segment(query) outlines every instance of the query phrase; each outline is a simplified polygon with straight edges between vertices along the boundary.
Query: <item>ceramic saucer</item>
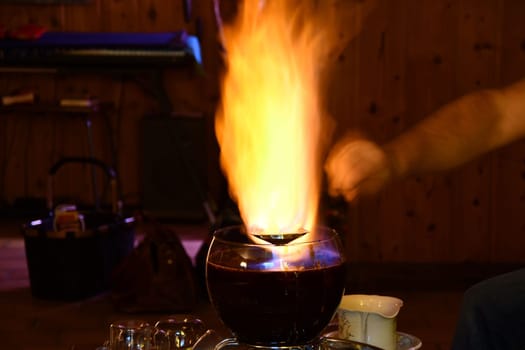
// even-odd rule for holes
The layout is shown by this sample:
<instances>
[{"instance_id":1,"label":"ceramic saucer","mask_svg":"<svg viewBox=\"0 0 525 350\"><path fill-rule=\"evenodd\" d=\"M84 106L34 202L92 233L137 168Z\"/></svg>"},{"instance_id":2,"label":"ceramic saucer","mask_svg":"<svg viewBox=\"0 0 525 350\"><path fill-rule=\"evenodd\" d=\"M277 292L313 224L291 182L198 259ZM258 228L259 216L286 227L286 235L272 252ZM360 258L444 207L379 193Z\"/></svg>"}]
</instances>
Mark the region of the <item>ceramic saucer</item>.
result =
<instances>
[{"instance_id":1,"label":"ceramic saucer","mask_svg":"<svg viewBox=\"0 0 525 350\"><path fill-rule=\"evenodd\" d=\"M422 341L418 338L412 335L402 332L397 332L397 350L416 350L422 348ZM325 337L332 338L339 338L337 330L324 334Z\"/></svg>"}]
</instances>

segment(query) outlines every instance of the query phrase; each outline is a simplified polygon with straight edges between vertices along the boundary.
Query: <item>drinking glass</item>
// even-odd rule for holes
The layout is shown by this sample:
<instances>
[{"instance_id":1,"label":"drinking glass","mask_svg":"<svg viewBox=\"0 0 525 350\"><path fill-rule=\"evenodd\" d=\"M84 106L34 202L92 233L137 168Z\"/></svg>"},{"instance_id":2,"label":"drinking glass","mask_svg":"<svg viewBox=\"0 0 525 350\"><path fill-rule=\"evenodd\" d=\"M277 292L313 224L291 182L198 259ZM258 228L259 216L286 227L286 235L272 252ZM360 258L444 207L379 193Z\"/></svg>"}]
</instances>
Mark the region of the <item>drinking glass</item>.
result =
<instances>
[{"instance_id":1,"label":"drinking glass","mask_svg":"<svg viewBox=\"0 0 525 350\"><path fill-rule=\"evenodd\" d=\"M191 349L194 345L206 332L206 326L200 319L192 315L184 314L178 315L171 315L156 322L155 327L154 342L157 350Z\"/></svg>"},{"instance_id":2,"label":"drinking glass","mask_svg":"<svg viewBox=\"0 0 525 350\"><path fill-rule=\"evenodd\" d=\"M287 347L308 344L317 340L334 315L344 293L345 279L345 261L342 244L336 231L322 226L303 235L291 233L292 237L299 237L280 245L253 238L244 226L232 226L215 231L208 252L206 266L206 281L210 300L220 319L233 334L234 338L224 340L217 348L240 344L259 347Z\"/></svg>"},{"instance_id":3,"label":"drinking glass","mask_svg":"<svg viewBox=\"0 0 525 350\"><path fill-rule=\"evenodd\" d=\"M109 350L148 350L152 349L152 328L149 323L143 320L135 320L122 320L114 322L110 324L110 329Z\"/></svg>"}]
</instances>

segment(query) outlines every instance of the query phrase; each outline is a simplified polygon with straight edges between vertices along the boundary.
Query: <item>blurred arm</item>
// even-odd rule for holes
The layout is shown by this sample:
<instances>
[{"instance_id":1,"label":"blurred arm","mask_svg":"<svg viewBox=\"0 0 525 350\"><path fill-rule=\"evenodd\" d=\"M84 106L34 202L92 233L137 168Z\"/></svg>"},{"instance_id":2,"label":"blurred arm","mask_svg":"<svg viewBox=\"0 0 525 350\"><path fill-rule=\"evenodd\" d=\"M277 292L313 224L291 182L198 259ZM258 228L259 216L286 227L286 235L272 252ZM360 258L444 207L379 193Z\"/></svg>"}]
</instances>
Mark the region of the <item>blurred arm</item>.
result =
<instances>
[{"instance_id":1,"label":"blurred arm","mask_svg":"<svg viewBox=\"0 0 525 350\"><path fill-rule=\"evenodd\" d=\"M328 190L332 196L342 195L348 200L353 200L356 196L374 194L394 179L414 175L447 170L462 164L478 156L525 136L525 79L500 90L485 90L472 93L447 104L393 140L383 147L363 138L348 136L337 143L328 155L325 168L328 178Z\"/></svg>"},{"instance_id":2,"label":"blurred arm","mask_svg":"<svg viewBox=\"0 0 525 350\"><path fill-rule=\"evenodd\" d=\"M386 154L390 157L393 177L403 177L416 174L446 170L462 164L478 156L525 136L525 79L500 90L484 90L467 95L444 106L385 146Z\"/></svg>"}]
</instances>

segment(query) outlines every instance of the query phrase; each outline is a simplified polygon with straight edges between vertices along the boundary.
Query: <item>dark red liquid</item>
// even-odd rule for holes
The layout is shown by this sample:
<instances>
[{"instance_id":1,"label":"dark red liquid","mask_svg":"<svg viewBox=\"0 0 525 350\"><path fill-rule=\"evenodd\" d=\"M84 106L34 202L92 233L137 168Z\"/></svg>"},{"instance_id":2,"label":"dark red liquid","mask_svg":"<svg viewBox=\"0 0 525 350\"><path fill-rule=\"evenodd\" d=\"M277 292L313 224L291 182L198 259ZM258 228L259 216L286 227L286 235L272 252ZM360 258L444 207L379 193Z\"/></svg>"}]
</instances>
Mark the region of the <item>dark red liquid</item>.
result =
<instances>
[{"instance_id":1,"label":"dark red liquid","mask_svg":"<svg viewBox=\"0 0 525 350\"><path fill-rule=\"evenodd\" d=\"M244 270L228 268L208 262L207 271L208 290L213 304L224 324L233 332L240 342L253 345L298 345L305 344L316 338L331 320L344 293L345 268L343 263L327 267L319 267L294 271L270 271Z\"/></svg>"}]
</instances>

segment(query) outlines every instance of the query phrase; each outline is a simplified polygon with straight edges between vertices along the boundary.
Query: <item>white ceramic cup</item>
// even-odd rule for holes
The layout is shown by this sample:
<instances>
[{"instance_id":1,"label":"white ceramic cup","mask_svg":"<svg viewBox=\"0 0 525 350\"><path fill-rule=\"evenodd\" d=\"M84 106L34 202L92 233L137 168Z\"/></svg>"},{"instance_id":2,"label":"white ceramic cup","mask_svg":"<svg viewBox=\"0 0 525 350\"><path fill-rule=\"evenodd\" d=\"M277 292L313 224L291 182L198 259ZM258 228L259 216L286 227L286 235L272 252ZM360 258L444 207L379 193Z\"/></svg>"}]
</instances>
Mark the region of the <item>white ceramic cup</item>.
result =
<instances>
[{"instance_id":1,"label":"white ceramic cup","mask_svg":"<svg viewBox=\"0 0 525 350\"><path fill-rule=\"evenodd\" d=\"M344 295L338 309L338 329L339 337L343 339L352 340L376 346L386 350L397 350L397 316L403 303L401 299L389 296L375 295L353 294L354 295Z\"/></svg>"}]
</instances>

